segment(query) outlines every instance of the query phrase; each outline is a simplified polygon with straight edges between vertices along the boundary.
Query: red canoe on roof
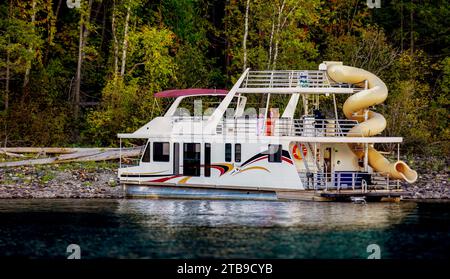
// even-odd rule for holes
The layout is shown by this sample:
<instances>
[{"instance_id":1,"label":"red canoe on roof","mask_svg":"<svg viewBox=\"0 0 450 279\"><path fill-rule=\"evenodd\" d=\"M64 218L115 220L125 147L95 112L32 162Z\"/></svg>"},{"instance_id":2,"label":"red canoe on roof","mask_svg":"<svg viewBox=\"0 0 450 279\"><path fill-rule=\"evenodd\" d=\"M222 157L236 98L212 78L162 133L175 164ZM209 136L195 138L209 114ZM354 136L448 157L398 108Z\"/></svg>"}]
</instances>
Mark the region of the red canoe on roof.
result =
<instances>
[{"instance_id":1,"label":"red canoe on roof","mask_svg":"<svg viewBox=\"0 0 450 279\"><path fill-rule=\"evenodd\" d=\"M167 90L160 92L154 94L154 97L159 98L175 98L183 96L191 96L206 95L210 95L214 96L219 95L226 95L228 92L228 90L222 89L211 89L195 88L192 88L188 89L179 89Z\"/></svg>"}]
</instances>

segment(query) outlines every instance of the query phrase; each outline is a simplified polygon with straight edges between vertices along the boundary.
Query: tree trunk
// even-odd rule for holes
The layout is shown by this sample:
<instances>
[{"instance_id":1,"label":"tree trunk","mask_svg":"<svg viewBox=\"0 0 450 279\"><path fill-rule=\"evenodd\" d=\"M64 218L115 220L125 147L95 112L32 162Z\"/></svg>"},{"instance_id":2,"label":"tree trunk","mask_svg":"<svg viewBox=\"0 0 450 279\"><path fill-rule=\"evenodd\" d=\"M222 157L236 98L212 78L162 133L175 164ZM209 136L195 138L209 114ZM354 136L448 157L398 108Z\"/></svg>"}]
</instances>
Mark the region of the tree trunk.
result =
<instances>
[{"instance_id":1,"label":"tree trunk","mask_svg":"<svg viewBox=\"0 0 450 279\"><path fill-rule=\"evenodd\" d=\"M9 108L9 97L10 85L9 87L10 79L10 51L9 47L11 42L10 41L10 37L8 37L8 43L6 51L6 74L5 87L4 106L6 112L7 112ZM12 11L12 1L10 0L9 5L8 17L9 21L11 19ZM5 147L6 145L6 139L5 141Z\"/></svg>"},{"instance_id":2,"label":"tree trunk","mask_svg":"<svg viewBox=\"0 0 450 279\"><path fill-rule=\"evenodd\" d=\"M112 16L112 23L111 21L112 27L113 44L114 50L114 77L116 77L118 73L118 51L118 41L116 33L115 18L116 18L115 11L115 0L113 1Z\"/></svg>"},{"instance_id":3,"label":"tree trunk","mask_svg":"<svg viewBox=\"0 0 450 279\"><path fill-rule=\"evenodd\" d=\"M100 49L103 49L104 47L105 40L106 22L107 8L107 4L105 4L103 9L102 24L102 29L101 40ZM99 63L101 63L100 60L99 61L98 59Z\"/></svg>"},{"instance_id":4,"label":"tree trunk","mask_svg":"<svg viewBox=\"0 0 450 279\"><path fill-rule=\"evenodd\" d=\"M410 36L410 43L411 57L414 53L414 30L413 26L414 22L414 6L413 1L411 1L410 16L410 31L411 29Z\"/></svg>"},{"instance_id":5,"label":"tree trunk","mask_svg":"<svg viewBox=\"0 0 450 279\"><path fill-rule=\"evenodd\" d=\"M80 23L79 44L79 48L77 66L76 76L74 88L74 114L75 118L79 118L80 100L80 94L81 76L81 72L82 64L84 56L84 48L86 45L87 37L89 32L87 28L85 22L89 23L90 19L90 14L93 0L89 0L87 15L86 19L83 19L83 13L81 14Z\"/></svg>"},{"instance_id":6,"label":"tree trunk","mask_svg":"<svg viewBox=\"0 0 450 279\"><path fill-rule=\"evenodd\" d=\"M276 68L277 59L278 53L278 47L279 43L278 39L276 39L274 53L273 61L272 66L272 70L275 70Z\"/></svg>"},{"instance_id":7,"label":"tree trunk","mask_svg":"<svg viewBox=\"0 0 450 279\"><path fill-rule=\"evenodd\" d=\"M243 71L245 71L247 67L247 47L246 47L248 32L248 22L249 10L250 0L247 0L246 6L245 21L244 28L243 47L243 56L244 54L243 61Z\"/></svg>"},{"instance_id":8,"label":"tree trunk","mask_svg":"<svg viewBox=\"0 0 450 279\"><path fill-rule=\"evenodd\" d=\"M269 56L267 64L267 69L268 71L271 67L272 61L273 43L275 28L275 17L276 13L275 6L273 11L272 18L272 24L270 36L269 45ZM266 99L264 95L261 95L260 102L260 108L263 108L263 105L265 108L265 101L268 102L270 98L270 94L269 93Z\"/></svg>"},{"instance_id":9,"label":"tree trunk","mask_svg":"<svg viewBox=\"0 0 450 279\"><path fill-rule=\"evenodd\" d=\"M273 38L275 29L275 25L274 21L272 21L272 25L270 37L269 48L269 55L267 67L267 70L269 70L272 63L272 54Z\"/></svg>"},{"instance_id":10,"label":"tree trunk","mask_svg":"<svg viewBox=\"0 0 450 279\"><path fill-rule=\"evenodd\" d=\"M225 46L226 50L224 52L225 68L226 76L230 78L230 41L228 37L232 35L228 33L229 29L228 20L224 20L224 30L223 35L224 33ZM227 0L225 4L225 16L224 17L225 19L229 19L229 10L230 9L226 8L229 5L231 5L229 0Z\"/></svg>"},{"instance_id":11,"label":"tree trunk","mask_svg":"<svg viewBox=\"0 0 450 279\"><path fill-rule=\"evenodd\" d=\"M27 61L26 69L24 78L23 87L23 94L25 94L25 91L29 82L29 78L31 67L32 62L31 61ZM32 10L31 21L33 30L34 32L34 28L36 13L36 0L33 0L32 3ZM32 53L33 51L33 47L31 44L27 52ZM22 101L24 101L24 98L22 98Z\"/></svg>"},{"instance_id":12,"label":"tree trunk","mask_svg":"<svg viewBox=\"0 0 450 279\"><path fill-rule=\"evenodd\" d=\"M57 30L56 25L58 17L58 16L62 2L62 0L59 0L58 3L55 13L53 10L53 0L45 0L47 1L46 5L47 17L47 47L45 47L45 53L43 57L43 64L47 64L48 59L50 50L51 50L51 46L54 44L53 41L55 34L53 33L52 32L52 28L54 28L56 34Z\"/></svg>"},{"instance_id":13,"label":"tree trunk","mask_svg":"<svg viewBox=\"0 0 450 279\"><path fill-rule=\"evenodd\" d=\"M75 81L74 88L74 114L75 118L78 118L79 114L80 93L81 72L83 50L82 49L84 44L83 41L83 25L81 22L80 26L79 39L79 47L77 64L77 68Z\"/></svg>"},{"instance_id":14,"label":"tree trunk","mask_svg":"<svg viewBox=\"0 0 450 279\"><path fill-rule=\"evenodd\" d=\"M275 34L275 46L274 53L273 57L272 70L275 70L276 68L277 58L278 54L278 50L281 28L281 19L285 5L285 1L283 1L281 7L279 8L277 22L277 26Z\"/></svg>"},{"instance_id":15,"label":"tree trunk","mask_svg":"<svg viewBox=\"0 0 450 279\"><path fill-rule=\"evenodd\" d=\"M131 10L131 1L129 1L129 5L127 11L126 19L125 22L124 33L123 48L122 57L121 76L123 77L125 73L126 61L127 52L128 42L128 33L129 21Z\"/></svg>"},{"instance_id":16,"label":"tree trunk","mask_svg":"<svg viewBox=\"0 0 450 279\"><path fill-rule=\"evenodd\" d=\"M401 52L403 52L404 46L404 40L403 35L404 23L403 6L403 0L402 0L400 6L401 4L400 9L400 14L401 12L400 18L401 24L400 28L400 32L401 34L400 33L401 39L400 37L401 43Z\"/></svg>"},{"instance_id":17,"label":"tree trunk","mask_svg":"<svg viewBox=\"0 0 450 279\"><path fill-rule=\"evenodd\" d=\"M59 0L55 14L55 21L56 21L59 14L60 9L62 2L62 0Z\"/></svg>"},{"instance_id":18,"label":"tree trunk","mask_svg":"<svg viewBox=\"0 0 450 279\"><path fill-rule=\"evenodd\" d=\"M5 111L8 111L9 107L9 93L10 87L9 89L10 77L10 54L9 47L6 52L7 57L6 60L6 78L4 102ZM9 43L8 44L9 46Z\"/></svg>"}]
</instances>

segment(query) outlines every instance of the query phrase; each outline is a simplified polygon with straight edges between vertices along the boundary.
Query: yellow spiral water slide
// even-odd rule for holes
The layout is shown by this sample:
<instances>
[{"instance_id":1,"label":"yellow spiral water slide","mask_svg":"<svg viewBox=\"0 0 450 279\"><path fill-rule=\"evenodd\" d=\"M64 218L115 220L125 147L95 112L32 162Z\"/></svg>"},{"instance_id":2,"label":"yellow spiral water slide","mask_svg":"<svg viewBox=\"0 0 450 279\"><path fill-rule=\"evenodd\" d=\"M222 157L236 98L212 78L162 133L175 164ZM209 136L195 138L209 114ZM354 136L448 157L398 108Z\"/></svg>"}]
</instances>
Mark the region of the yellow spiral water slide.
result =
<instances>
[{"instance_id":1,"label":"yellow spiral water slide","mask_svg":"<svg viewBox=\"0 0 450 279\"><path fill-rule=\"evenodd\" d=\"M349 136L361 136L365 137L379 134L386 128L386 120L381 114L368 110L368 116L366 121L363 112L371 106L382 103L386 100L388 93L387 87L383 81L375 75L363 69L342 65L342 62L324 62L327 66L327 72L330 78L336 82L356 84L363 84L367 81L367 89L354 94L347 99L343 106L343 112L348 119L356 120L360 122L349 131ZM393 179L401 179L411 183L415 182L418 176L416 171L412 170L405 162L399 161L391 163L372 146L369 146L368 153L368 161L370 166L376 171L386 175ZM351 149L360 159L365 155L361 148L356 148L357 144L350 144Z\"/></svg>"}]
</instances>

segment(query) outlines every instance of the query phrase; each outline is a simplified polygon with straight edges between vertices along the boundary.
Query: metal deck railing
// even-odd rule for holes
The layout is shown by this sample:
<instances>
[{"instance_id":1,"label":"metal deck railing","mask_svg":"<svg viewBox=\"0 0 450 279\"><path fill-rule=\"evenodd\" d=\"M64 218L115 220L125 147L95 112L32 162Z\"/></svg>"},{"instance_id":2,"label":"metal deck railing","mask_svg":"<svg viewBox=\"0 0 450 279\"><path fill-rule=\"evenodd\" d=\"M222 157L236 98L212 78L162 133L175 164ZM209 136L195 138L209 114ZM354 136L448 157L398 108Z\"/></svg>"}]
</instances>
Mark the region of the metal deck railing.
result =
<instances>
[{"instance_id":1,"label":"metal deck railing","mask_svg":"<svg viewBox=\"0 0 450 279\"><path fill-rule=\"evenodd\" d=\"M343 137L352 135L353 136L361 136L360 134L356 134L349 131L359 123L355 120L339 119L315 119L311 118L295 119L281 119L276 120L274 124L274 135L283 136L295 136L318 137Z\"/></svg>"},{"instance_id":2,"label":"metal deck railing","mask_svg":"<svg viewBox=\"0 0 450 279\"><path fill-rule=\"evenodd\" d=\"M293 88L297 87L318 88L355 88L356 91L360 89L353 86L355 85L344 83L336 83L328 78L326 71L314 70L276 70L270 71L249 71L239 88Z\"/></svg>"},{"instance_id":3,"label":"metal deck railing","mask_svg":"<svg viewBox=\"0 0 450 279\"><path fill-rule=\"evenodd\" d=\"M362 134L354 133L350 130L358 124L357 120L338 119L316 119L306 117L302 119L280 118L267 119L265 124L263 118L258 118L254 117L250 118L240 117L242 118L224 118L218 124L216 128L216 133L222 135L255 135L278 136L326 137L333 137L362 136ZM202 134L202 129L208 118L196 117L179 117L173 118L172 122L174 129L174 134Z\"/></svg>"},{"instance_id":4,"label":"metal deck railing","mask_svg":"<svg viewBox=\"0 0 450 279\"><path fill-rule=\"evenodd\" d=\"M400 185L398 181L390 179L388 175L383 175L383 173L376 172L372 173L364 172L311 172L309 173L302 171L298 173L301 180L306 189L313 189L316 191L323 191L358 190L365 192L375 190L388 190L399 189Z\"/></svg>"},{"instance_id":5,"label":"metal deck railing","mask_svg":"<svg viewBox=\"0 0 450 279\"><path fill-rule=\"evenodd\" d=\"M355 120L339 119L314 119L310 118L296 119L284 118L272 119L268 119L264 126L264 118L238 118L236 119L223 119L218 125L216 130L217 134L252 135L285 136L323 137L336 137L357 136L363 136L360 134L351 133L351 129L359 123Z\"/></svg>"}]
</instances>

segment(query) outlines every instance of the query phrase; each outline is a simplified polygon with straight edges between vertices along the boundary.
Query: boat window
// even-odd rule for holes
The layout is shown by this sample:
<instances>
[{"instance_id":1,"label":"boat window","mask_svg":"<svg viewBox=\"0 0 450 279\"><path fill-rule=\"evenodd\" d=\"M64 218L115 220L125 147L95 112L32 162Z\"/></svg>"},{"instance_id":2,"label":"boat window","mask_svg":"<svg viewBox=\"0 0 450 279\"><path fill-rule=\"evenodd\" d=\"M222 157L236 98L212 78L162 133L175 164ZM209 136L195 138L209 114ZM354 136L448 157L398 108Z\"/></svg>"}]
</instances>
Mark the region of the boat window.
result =
<instances>
[{"instance_id":1,"label":"boat window","mask_svg":"<svg viewBox=\"0 0 450 279\"><path fill-rule=\"evenodd\" d=\"M268 148L269 152L268 161L271 162L281 162L282 160L282 145L269 145Z\"/></svg>"},{"instance_id":2,"label":"boat window","mask_svg":"<svg viewBox=\"0 0 450 279\"><path fill-rule=\"evenodd\" d=\"M225 161L227 162L231 162L232 160L232 147L231 143L226 143L225 146Z\"/></svg>"},{"instance_id":3,"label":"boat window","mask_svg":"<svg viewBox=\"0 0 450 279\"><path fill-rule=\"evenodd\" d=\"M205 143L204 168L204 176L206 177L210 177L211 173L211 144L209 143Z\"/></svg>"},{"instance_id":4,"label":"boat window","mask_svg":"<svg viewBox=\"0 0 450 279\"><path fill-rule=\"evenodd\" d=\"M147 142L149 143L147 144L142 157L142 162L150 162L150 157L151 159L150 155L151 151L150 150L151 142Z\"/></svg>"},{"instance_id":5,"label":"boat window","mask_svg":"<svg viewBox=\"0 0 450 279\"><path fill-rule=\"evenodd\" d=\"M241 144L235 144L235 162L241 162Z\"/></svg>"},{"instance_id":6,"label":"boat window","mask_svg":"<svg viewBox=\"0 0 450 279\"><path fill-rule=\"evenodd\" d=\"M170 146L169 142L154 142L153 145L153 161L162 162L168 162L170 159Z\"/></svg>"},{"instance_id":7,"label":"boat window","mask_svg":"<svg viewBox=\"0 0 450 279\"><path fill-rule=\"evenodd\" d=\"M184 143L183 146L183 175L186 176L200 176L200 143Z\"/></svg>"}]
</instances>

